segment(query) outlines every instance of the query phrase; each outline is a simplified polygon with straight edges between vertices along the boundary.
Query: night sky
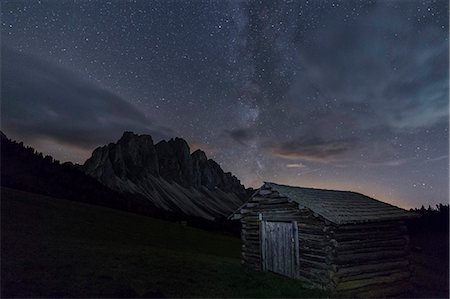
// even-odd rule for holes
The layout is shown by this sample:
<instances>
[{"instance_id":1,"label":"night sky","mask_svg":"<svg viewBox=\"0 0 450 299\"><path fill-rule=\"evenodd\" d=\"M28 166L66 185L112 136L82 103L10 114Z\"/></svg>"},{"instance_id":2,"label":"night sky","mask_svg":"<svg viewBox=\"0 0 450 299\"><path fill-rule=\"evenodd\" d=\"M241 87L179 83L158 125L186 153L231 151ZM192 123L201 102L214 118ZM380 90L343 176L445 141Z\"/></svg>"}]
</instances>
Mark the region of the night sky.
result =
<instances>
[{"instance_id":1,"label":"night sky","mask_svg":"<svg viewBox=\"0 0 450 299\"><path fill-rule=\"evenodd\" d=\"M177 136L187 139L193 149L202 148L227 171L231 171L247 186L257 187L264 181L311 187L357 191L403 207L420 207L448 201L449 48L448 1L311 1L104 1L13 1L1 2L1 67L2 129L10 138L21 141L62 161L84 162L95 147L117 140L125 130L150 134L157 141Z\"/></svg>"}]
</instances>

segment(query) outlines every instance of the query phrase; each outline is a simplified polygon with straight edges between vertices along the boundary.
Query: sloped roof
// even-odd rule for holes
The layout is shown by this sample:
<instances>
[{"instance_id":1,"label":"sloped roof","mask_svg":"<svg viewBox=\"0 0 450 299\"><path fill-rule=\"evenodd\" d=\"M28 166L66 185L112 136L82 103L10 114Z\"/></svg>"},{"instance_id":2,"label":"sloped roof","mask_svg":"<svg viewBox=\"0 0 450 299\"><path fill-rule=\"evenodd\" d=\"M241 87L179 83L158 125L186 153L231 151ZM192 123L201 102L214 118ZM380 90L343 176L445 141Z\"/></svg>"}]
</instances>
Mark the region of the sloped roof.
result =
<instances>
[{"instance_id":1,"label":"sloped roof","mask_svg":"<svg viewBox=\"0 0 450 299\"><path fill-rule=\"evenodd\" d=\"M384 202L379 201L359 193L347 191L341 191L318 189L287 186L268 182L264 184L263 188L270 188L279 192L281 196L289 197L288 198L320 215L331 222L338 224L342 224L368 222L405 219L417 217L418 215Z\"/></svg>"}]
</instances>

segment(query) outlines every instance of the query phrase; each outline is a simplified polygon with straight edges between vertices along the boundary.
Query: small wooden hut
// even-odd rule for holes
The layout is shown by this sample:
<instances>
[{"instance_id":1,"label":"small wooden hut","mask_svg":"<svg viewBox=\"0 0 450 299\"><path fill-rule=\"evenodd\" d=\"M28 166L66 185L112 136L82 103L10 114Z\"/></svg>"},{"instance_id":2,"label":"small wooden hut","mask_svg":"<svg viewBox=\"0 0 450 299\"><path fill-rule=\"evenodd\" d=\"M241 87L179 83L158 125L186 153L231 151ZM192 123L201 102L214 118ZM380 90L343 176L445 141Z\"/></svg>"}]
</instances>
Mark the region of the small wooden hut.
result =
<instances>
[{"instance_id":1,"label":"small wooden hut","mask_svg":"<svg viewBox=\"0 0 450 299\"><path fill-rule=\"evenodd\" d=\"M250 199L234 213L229 218L241 220L242 255L243 263L256 270L269 271L301 280L303 285L328 290L333 293L344 296L371 297L389 296L404 293L409 288L411 272L408 235L405 220L417 215L402 209L355 192L338 191L286 186L273 183L265 183Z\"/></svg>"}]
</instances>

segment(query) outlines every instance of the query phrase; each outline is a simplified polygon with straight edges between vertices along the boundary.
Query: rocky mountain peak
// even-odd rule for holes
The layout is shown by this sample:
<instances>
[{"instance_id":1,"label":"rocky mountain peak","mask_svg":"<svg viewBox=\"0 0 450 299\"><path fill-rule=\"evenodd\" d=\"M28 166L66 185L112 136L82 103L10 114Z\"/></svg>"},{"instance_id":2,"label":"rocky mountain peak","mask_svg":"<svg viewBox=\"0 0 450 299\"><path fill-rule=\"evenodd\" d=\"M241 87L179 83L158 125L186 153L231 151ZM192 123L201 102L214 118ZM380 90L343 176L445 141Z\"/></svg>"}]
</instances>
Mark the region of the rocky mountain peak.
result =
<instances>
[{"instance_id":1,"label":"rocky mountain peak","mask_svg":"<svg viewBox=\"0 0 450 299\"><path fill-rule=\"evenodd\" d=\"M160 174L163 178L170 182L171 181L175 182L185 187L189 187L192 186L193 181L192 162L190 156L190 149L186 141L180 138L173 139L170 139L168 142L164 141L157 143L155 147L158 155L158 159Z\"/></svg>"},{"instance_id":2,"label":"rocky mountain peak","mask_svg":"<svg viewBox=\"0 0 450 299\"><path fill-rule=\"evenodd\" d=\"M153 183L151 189L148 185L149 180L155 182L162 181L170 185L176 184L181 188L201 190L209 190L216 193L219 189L224 194L231 194L242 200L246 199L246 190L237 178L230 173L225 173L218 163L208 158L202 150L196 150L191 155L188 143L182 138L173 138L168 141L163 140L154 145L151 135L138 135L132 132L125 132L117 142L95 149L92 155L83 166L84 171L110 187L122 191L140 193L150 198L149 193L155 192Z\"/></svg>"},{"instance_id":3,"label":"rocky mountain peak","mask_svg":"<svg viewBox=\"0 0 450 299\"><path fill-rule=\"evenodd\" d=\"M157 156L151 135L137 135L132 132L125 132L117 143L111 143L107 146L100 147L94 150L93 154L85 163L83 167L85 172L95 177L101 178L101 182L108 182L107 185L109 185L108 178L116 176L122 178L127 178L133 181L138 180L149 175L159 176L159 168Z\"/></svg>"},{"instance_id":4,"label":"rocky mountain peak","mask_svg":"<svg viewBox=\"0 0 450 299\"><path fill-rule=\"evenodd\" d=\"M195 151L191 153L191 156L195 157L199 159L207 159L206 157L206 153L200 149L199 149L195 150Z\"/></svg>"}]
</instances>

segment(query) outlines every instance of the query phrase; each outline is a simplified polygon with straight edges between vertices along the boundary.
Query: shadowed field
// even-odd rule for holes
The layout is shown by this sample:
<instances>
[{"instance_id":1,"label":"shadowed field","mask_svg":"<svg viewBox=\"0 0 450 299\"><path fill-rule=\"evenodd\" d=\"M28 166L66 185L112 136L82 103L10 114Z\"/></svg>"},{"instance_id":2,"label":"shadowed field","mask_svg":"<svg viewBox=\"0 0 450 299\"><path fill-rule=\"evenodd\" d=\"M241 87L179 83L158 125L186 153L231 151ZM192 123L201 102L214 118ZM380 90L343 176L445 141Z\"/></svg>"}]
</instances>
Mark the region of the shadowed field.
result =
<instances>
[{"instance_id":1,"label":"shadowed field","mask_svg":"<svg viewBox=\"0 0 450 299\"><path fill-rule=\"evenodd\" d=\"M317 290L303 289L299 282L267 273L250 272L240 265L240 240L236 238L116 210L58 199L2 188L1 219L2 244L1 285L2 297L319 297L325 295Z\"/></svg>"},{"instance_id":2,"label":"shadowed field","mask_svg":"<svg viewBox=\"0 0 450 299\"><path fill-rule=\"evenodd\" d=\"M449 275L448 236L444 233L423 232L419 234L412 236L412 256L414 268L414 273L412 281L415 288L414 296L424 298L449 298Z\"/></svg>"}]
</instances>

